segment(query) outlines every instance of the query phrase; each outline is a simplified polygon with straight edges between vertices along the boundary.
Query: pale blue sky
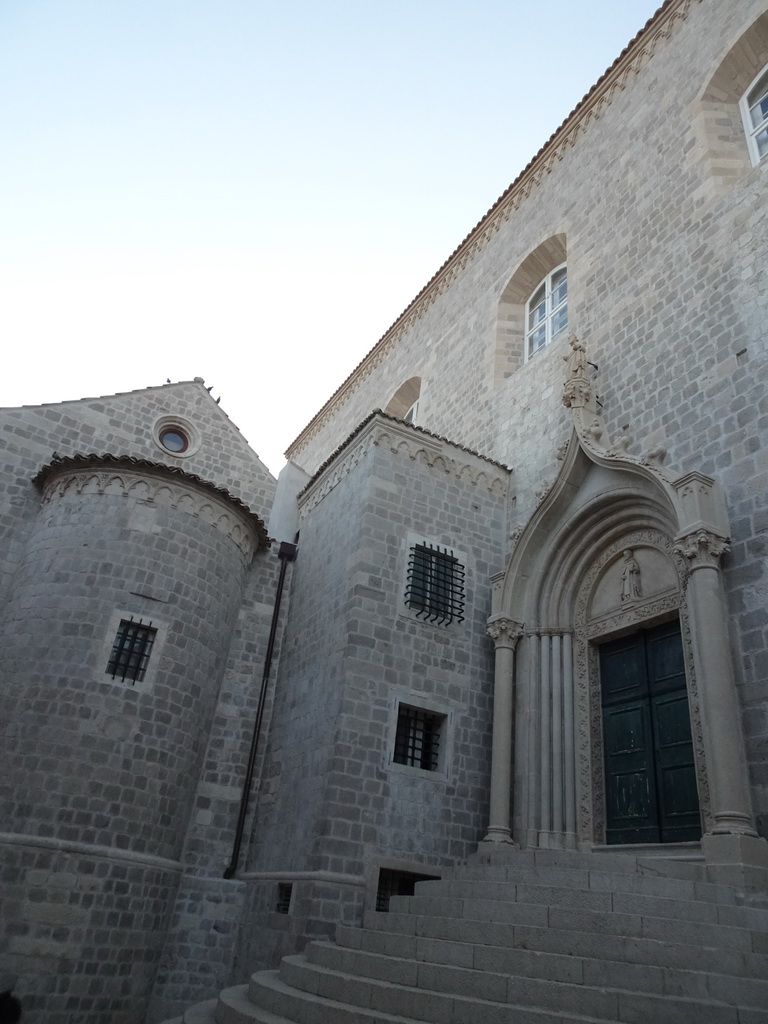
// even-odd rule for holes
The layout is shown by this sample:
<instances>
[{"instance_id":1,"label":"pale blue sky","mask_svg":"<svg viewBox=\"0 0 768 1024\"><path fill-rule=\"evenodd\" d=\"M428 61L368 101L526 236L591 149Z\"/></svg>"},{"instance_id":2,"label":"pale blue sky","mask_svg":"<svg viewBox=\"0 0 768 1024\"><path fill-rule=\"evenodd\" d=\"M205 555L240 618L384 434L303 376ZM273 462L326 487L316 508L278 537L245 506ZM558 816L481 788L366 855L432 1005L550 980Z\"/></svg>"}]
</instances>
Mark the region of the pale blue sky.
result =
<instances>
[{"instance_id":1,"label":"pale blue sky","mask_svg":"<svg viewBox=\"0 0 768 1024\"><path fill-rule=\"evenodd\" d=\"M0 330L4 353L0 406L79 398L204 376L224 409L275 473L283 463L282 452L656 9L654 0L545 0L533 5L512 0L390 0L386 4L346 0L0 0Z\"/></svg>"}]
</instances>

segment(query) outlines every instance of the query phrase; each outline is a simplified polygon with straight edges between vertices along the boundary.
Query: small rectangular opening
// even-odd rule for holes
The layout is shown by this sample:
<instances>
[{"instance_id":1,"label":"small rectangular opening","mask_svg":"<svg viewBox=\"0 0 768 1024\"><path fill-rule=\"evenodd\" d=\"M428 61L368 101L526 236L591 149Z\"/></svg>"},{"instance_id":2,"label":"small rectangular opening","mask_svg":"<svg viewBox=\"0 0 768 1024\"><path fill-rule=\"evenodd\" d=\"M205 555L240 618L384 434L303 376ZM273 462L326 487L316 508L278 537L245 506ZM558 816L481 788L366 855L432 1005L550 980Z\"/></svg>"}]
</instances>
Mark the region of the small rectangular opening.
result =
<instances>
[{"instance_id":1,"label":"small rectangular opening","mask_svg":"<svg viewBox=\"0 0 768 1024\"><path fill-rule=\"evenodd\" d=\"M131 618L120 622L105 673L112 675L113 679L118 678L122 681L140 682L144 679L157 632L151 622L135 621Z\"/></svg>"},{"instance_id":2,"label":"small rectangular opening","mask_svg":"<svg viewBox=\"0 0 768 1024\"><path fill-rule=\"evenodd\" d=\"M394 763L415 767L428 771L438 771L440 759L440 745L446 716L440 714L401 703L398 707L398 714L393 759Z\"/></svg>"},{"instance_id":3,"label":"small rectangular opening","mask_svg":"<svg viewBox=\"0 0 768 1024\"><path fill-rule=\"evenodd\" d=\"M403 895L408 896L413 895L416 882L426 880L439 880L440 876L431 875L381 868L379 874L376 902L376 912L389 912L390 898L395 895Z\"/></svg>"},{"instance_id":4,"label":"small rectangular opening","mask_svg":"<svg viewBox=\"0 0 768 1024\"><path fill-rule=\"evenodd\" d=\"M277 913L285 914L289 914L293 887L292 883L278 883L277 890L277 899L275 909Z\"/></svg>"}]
</instances>

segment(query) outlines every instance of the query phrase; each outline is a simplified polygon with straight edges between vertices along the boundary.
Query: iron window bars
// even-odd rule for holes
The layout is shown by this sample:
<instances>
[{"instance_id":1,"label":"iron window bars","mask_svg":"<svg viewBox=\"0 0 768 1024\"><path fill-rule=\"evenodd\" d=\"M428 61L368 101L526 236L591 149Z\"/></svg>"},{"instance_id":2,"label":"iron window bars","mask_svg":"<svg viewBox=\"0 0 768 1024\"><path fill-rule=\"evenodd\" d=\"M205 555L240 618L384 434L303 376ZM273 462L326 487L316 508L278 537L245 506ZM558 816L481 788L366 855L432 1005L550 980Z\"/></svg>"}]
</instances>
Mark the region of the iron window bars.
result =
<instances>
[{"instance_id":1,"label":"iron window bars","mask_svg":"<svg viewBox=\"0 0 768 1024\"><path fill-rule=\"evenodd\" d=\"M120 621L106 671L113 679L118 678L122 681L141 682L144 678L157 631L150 622L145 624L141 619L137 622L132 619Z\"/></svg>"},{"instance_id":2,"label":"iron window bars","mask_svg":"<svg viewBox=\"0 0 768 1024\"><path fill-rule=\"evenodd\" d=\"M283 914L289 914L293 887L292 883L278 883L278 890L277 899L275 907L275 912Z\"/></svg>"},{"instance_id":3,"label":"iron window bars","mask_svg":"<svg viewBox=\"0 0 768 1024\"><path fill-rule=\"evenodd\" d=\"M444 716L407 705L401 704L398 709L398 715L393 762L430 771L438 771L440 734Z\"/></svg>"},{"instance_id":4,"label":"iron window bars","mask_svg":"<svg viewBox=\"0 0 768 1024\"><path fill-rule=\"evenodd\" d=\"M465 568L450 550L420 542L410 549L405 597L406 606L416 611L417 615L440 625L463 621Z\"/></svg>"}]
</instances>

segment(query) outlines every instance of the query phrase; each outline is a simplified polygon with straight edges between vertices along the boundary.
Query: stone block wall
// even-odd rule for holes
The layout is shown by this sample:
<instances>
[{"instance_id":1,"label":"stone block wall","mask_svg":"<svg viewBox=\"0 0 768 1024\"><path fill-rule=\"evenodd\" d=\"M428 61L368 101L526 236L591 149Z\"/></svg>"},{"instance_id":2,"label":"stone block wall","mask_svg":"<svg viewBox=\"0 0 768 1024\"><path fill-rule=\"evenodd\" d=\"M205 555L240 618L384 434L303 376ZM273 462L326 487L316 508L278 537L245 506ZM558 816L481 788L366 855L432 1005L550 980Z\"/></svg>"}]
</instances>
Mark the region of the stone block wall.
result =
<instances>
[{"instance_id":1,"label":"stone block wall","mask_svg":"<svg viewBox=\"0 0 768 1024\"><path fill-rule=\"evenodd\" d=\"M62 850L51 840L10 841L3 835L0 895L0 921L2 925L3 970L17 976L16 992L22 997L25 1021L49 1024L141 1024L152 986L178 878L178 868L157 858L129 856L116 850L82 844Z\"/></svg>"},{"instance_id":2,"label":"stone block wall","mask_svg":"<svg viewBox=\"0 0 768 1024\"><path fill-rule=\"evenodd\" d=\"M695 470L714 476L726 494L733 541L724 568L729 590L730 627L756 811L762 835L768 833L766 622L765 495L768 490L768 346L765 325L768 320L768 211L764 200L768 163L751 167L737 109L739 92L768 61L765 0L694 0L671 5L672 21L646 38L616 84L601 94L577 129L553 144L553 152L491 214L471 242L452 259L398 327L360 367L310 429L288 451L310 473L374 407L384 405L405 379L418 375L424 382L418 420L424 427L515 467L509 518L523 525L534 510L538 491L553 481L559 466L554 453L569 436L570 422L560 400L568 344L564 335L502 380L497 370L500 356L514 364L499 318L509 316L508 285L528 259L554 238L565 252L569 278L569 328L584 342L610 439L628 439L630 454L638 455L660 446L667 449L666 465L675 476Z\"/></svg>"},{"instance_id":3,"label":"stone block wall","mask_svg":"<svg viewBox=\"0 0 768 1024\"><path fill-rule=\"evenodd\" d=\"M6 573L0 609L0 642L3 651L2 802L2 924L25 1009L33 1021L143 1022L170 921L198 915L217 901L189 893L205 890L208 870L222 874L231 846L274 594L276 557L264 547L251 562L258 531L239 499L267 515L274 482L199 382L104 399L0 412L7 471L0 494L0 560ZM158 629L145 681L113 679L105 672L118 623L133 616ZM157 420L166 415L193 425L201 447L187 458L176 458L156 444ZM231 909L197 928L220 939L220 960L232 959L235 928L224 923ZM208 860L195 854L195 835L186 840L189 822L209 827ZM169 978L175 985L199 949L196 938ZM42 497L31 479L56 454ZM204 476L236 498L162 468ZM239 902L237 883L226 883L221 906ZM67 458L107 451L117 458L76 463ZM175 950L195 928L182 922ZM189 882L185 869L204 876Z\"/></svg>"},{"instance_id":4,"label":"stone block wall","mask_svg":"<svg viewBox=\"0 0 768 1024\"><path fill-rule=\"evenodd\" d=\"M301 533L269 745L248 862L249 922L259 935L259 963L271 963L308 935L330 934L336 920L358 920L363 908L374 906L379 866L434 874L473 851L487 824L491 716L492 650L484 629L490 606L490 573L501 557L506 518L507 471L468 452L377 415L303 493ZM466 570L464 619L444 625L421 620L404 602L409 551L413 538L456 550ZM436 771L392 763L399 702L443 716L440 768ZM279 880L292 881L295 889L289 921L279 921L273 907Z\"/></svg>"}]
</instances>

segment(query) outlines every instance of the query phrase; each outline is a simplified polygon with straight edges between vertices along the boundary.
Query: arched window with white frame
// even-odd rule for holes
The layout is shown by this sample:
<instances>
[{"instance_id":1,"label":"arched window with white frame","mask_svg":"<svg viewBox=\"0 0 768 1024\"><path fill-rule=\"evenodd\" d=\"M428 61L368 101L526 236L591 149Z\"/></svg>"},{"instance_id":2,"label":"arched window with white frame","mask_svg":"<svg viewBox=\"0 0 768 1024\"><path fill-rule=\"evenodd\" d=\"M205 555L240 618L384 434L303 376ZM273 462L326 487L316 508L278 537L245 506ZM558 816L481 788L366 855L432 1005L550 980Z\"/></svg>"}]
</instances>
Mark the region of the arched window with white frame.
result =
<instances>
[{"instance_id":1,"label":"arched window with white frame","mask_svg":"<svg viewBox=\"0 0 768 1024\"><path fill-rule=\"evenodd\" d=\"M568 323L567 292L567 265L562 264L550 272L539 284L528 299L526 306L526 359L529 359L567 329Z\"/></svg>"},{"instance_id":2,"label":"arched window with white frame","mask_svg":"<svg viewBox=\"0 0 768 1024\"><path fill-rule=\"evenodd\" d=\"M418 423L419 404L421 399L422 381L420 377L412 377L403 383L382 410L388 414L396 417L414 425Z\"/></svg>"},{"instance_id":3,"label":"arched window with white frame","mask_svg":"<svg viewBox=\"0 0 768 1024\"><path fill-rule=\"evenodd\" d=\"M753 165L760 163L768 153L768 67L764 67L742 98L740 104L747 140L750 155Z\"/></svg>"}]
</instances>

